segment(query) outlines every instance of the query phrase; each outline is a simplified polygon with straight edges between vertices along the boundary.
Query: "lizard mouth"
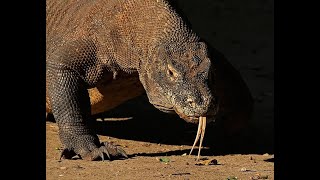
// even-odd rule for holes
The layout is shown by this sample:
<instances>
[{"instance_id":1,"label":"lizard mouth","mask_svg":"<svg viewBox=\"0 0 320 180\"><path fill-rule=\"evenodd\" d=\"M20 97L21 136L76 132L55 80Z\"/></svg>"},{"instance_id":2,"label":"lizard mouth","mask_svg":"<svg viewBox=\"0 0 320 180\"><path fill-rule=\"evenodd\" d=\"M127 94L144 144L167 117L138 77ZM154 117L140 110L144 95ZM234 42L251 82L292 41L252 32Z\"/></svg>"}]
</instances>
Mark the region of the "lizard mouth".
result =
<instances>
[{"instance_id":1,"label":"lizard mouth","mask_svg":"<svg viewBox=\"0 0 320 180\"><path fill-rule=\"evenodd\" d=\"M202 117L198 115L190 116L189 116L179 111L175 108L172 109L177 113L175 114L178 114L180 118L184 119L186 122L196 124L198 123L200 119L198 118ZM202 115L205 116L207 115Z\"/></svg>"},{"instance_id":2,"label":"lizard mouth","mask_svg":"<svg viewBox=\"0 0 320 180\"><path fill-rule=\"evenodd\" d=\"M166 107L161 105L155 104L152 105L161 111L167 113L175 113L174 108L172 107Z\"/></svg>"}]
</instances>

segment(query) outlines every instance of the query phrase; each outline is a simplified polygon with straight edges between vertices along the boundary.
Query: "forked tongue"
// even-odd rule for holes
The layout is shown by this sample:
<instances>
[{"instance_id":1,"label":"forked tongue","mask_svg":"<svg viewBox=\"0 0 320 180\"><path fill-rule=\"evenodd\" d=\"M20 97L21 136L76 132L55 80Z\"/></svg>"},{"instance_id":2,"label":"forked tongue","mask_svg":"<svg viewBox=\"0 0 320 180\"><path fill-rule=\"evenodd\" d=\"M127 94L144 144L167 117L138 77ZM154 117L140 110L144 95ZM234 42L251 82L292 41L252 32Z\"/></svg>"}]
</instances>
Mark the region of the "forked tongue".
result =
<instances>
[{"instance_id":1,"label":"forked tongue","mask_svg":"<svg viewBox=\"0 0 320 180\"><path fill-rule=\"evenodd\" d=\"M198 151L197 162L200 158L200 154L202 146L202 144L205 132L206 126L206 117L199 117L199 123L196 137L194 143L190 152L189 154L190 156L195 146L199 140L200 137L199 151L198 149Z\"/></svg>"}]
</instances>

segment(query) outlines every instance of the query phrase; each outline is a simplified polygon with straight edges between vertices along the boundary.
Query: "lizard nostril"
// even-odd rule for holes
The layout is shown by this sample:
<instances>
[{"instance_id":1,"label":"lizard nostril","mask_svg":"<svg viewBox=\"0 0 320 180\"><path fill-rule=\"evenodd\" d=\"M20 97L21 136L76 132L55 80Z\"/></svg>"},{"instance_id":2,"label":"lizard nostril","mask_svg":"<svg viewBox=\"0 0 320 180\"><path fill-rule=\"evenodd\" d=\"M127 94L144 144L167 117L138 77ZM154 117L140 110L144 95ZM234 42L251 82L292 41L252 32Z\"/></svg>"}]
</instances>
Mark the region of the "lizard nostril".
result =
<instances>
[{"instance_id":1,"label":"lizard nostril","mask_svg":"<svg viewBox=\"0 0 320 180\"><path fill-rule=\"evenodd\" d=\"M187 101L191 107L195 108L196 105L194 101L190 98L188 98Z\"/></svg>"}]
</instances>

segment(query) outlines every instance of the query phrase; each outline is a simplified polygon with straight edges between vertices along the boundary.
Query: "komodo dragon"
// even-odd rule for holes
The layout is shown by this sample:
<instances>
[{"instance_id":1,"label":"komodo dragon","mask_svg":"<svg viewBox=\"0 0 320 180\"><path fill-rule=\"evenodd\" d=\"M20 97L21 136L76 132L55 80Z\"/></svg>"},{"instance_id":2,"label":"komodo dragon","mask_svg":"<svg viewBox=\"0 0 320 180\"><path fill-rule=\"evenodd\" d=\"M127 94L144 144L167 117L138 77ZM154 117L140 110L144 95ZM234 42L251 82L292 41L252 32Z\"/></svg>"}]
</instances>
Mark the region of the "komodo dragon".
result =
<instances>
[{"instance_id":1,"label":"komodo dragon","mask_svg":"<svg viewBox=\"0 0 320 180\"><path fill-rule=\"evenodd\" d=\"M198 36L187 27L181 18L165 0L47 0L46 9L46 113L52 113L58 125L60 140L64 147L60 158L69 159L76 155L83 159L90 160L104 159L105 154L108 158L117 157L127 158L125 151L118 146L105 142L100 142L92 127L91 114L99 113L113 108L127 100L146 93L151 104L161 111L177 113L185 121L200 124L195 143L201 134L198 158L200 153L205 128L205 124L221 118L228 125L227 129L238 129L247 122L252 110L252 99L247 87L237 71L227 62L221 61L210 56L206 43L202 42Z\"/></svg>"}]
</instances>

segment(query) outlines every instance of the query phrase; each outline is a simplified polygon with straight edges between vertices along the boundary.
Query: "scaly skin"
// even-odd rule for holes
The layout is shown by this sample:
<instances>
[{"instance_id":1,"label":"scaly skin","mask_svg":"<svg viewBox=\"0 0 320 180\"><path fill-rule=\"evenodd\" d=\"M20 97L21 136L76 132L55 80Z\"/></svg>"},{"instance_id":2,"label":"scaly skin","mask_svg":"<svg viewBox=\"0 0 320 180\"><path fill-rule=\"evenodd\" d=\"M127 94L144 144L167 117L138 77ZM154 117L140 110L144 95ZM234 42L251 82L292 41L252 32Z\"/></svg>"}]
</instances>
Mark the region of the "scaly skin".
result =
<instances>
[{"instance_id":1,"label":"scaly skin","mask_svg":"<svg viewBox=\"0 0 320 180\"><path fill-rule=\"evenodd\" d=\"M52 112L59 128L59 137L65 148L61 156L68 159L76 155L88 160L104 159L105 154L109 157L118 156L128 157L121 148L106 142L100 143L92 127L91 115L108 110L124 102L145 92L147 93L150 103L163 112L175 112L187 122L198 123L198 116L206 116L209 122L220 116L230 115L232 123L241 124L249 117L252 109L251 96L241 77L232 70L224 79L224 69L230 70L230 66L220 63L210 56L207 45L185 26L182 20L166 2L161 0L79 0L47 0L46 59L47 67L47 112ZM242 121L236 121L239 115L243 116Z\"/></svg>"}]
</instances>

